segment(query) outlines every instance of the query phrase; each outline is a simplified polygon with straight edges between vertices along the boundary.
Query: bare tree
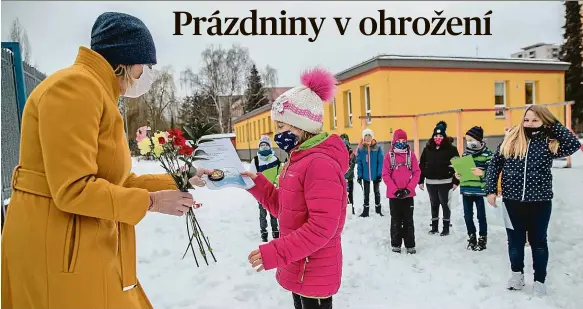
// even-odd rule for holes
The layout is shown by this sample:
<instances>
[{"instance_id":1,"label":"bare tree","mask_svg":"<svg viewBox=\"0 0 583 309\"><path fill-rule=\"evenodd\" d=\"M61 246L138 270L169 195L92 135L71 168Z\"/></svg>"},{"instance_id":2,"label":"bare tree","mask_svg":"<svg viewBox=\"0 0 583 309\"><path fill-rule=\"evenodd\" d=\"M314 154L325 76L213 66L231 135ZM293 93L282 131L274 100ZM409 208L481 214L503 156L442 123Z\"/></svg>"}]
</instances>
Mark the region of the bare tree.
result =
<instances>
[{"instance_id":1,"label":"bare tree","mask_svg":"<svg viewBox=\"0 0 583 309\"><path fill-rule=\"evenodd\" d=\"M266 90L266 96L271 97L278 83L278 79L277 70L269 65L266 65L265 69L261 73L264 86ZM267 94L267 91L271 93Z\"/></svg>"},{"instance_id":2,"label":"bare tree","mask_svg":"<svg viewBox=\"0 0 583 309\"><path fill-rule=\"evenodd\" d=\"M262 79L265 87L268 88L273 88L277 86L278 82L278 75L277 70L269 65L266 65L265 69L262 72Z\"/></svg>"},{"instance_id":3,"label":"bare tree","mask_svg":"<svg viewBox=\"0 0 583 309\"><path fill-rule=\"evenodd\" d=\"M164 67L160 70L154 70L154 80L151 88L149 92L142 96L143 100L148 112L152 129L155 130L160 130L162 125L163 125L165 116L170 113L173 104L177 104L175 93L176 89L171 67Z\"/></svg>"},{"instance_id":4,"label":"bare tree","mask_svg":"<svg viewBox=\"0 0 583 309\"><path fill-rule=\"evenodd\" d=\"M180 82L182 87L193 92L196 92L211 100L215 108L217 116L218 126L221 132L224 133L231 130L231 124L230 115L233 99L241 91L245 78L245 74L249 65L251 62L248 50L238 45L233 46L228 50L224 49L220 46L211 45L201 53L202 65L198 73L193 72L190 68L181 72Z\"/></svg>"},{"instance_id":5,"label":"bare tree","mask_svg":"<svg viewBox=\"0 0 583 309\"><path fill-rule=\"evenodd\" d=\"M227 101L228 106L226 114L228 125L227 129L230 133L232 130L232 120L231 113L235 95L241 97L243 87L245 83L245 77L252 63L248 49L240 46L241 45L234 45L227 53L227 59L226 63L227 69L228 88Z\"/></svg>"},{"instance_id":6,"label":"bare tree","mask_svg":"<svg viewBox=\"0 0 583 309\"><path fill-rule=\"evenodd\" d=\"M20 46L20 51L23 56L25 62L30 63L31 49L29 40L27 32L20 22L19 18L16 18L13 22L10 31L10 39L14 42L19 42Z\"/></svg>"}]
</instances>

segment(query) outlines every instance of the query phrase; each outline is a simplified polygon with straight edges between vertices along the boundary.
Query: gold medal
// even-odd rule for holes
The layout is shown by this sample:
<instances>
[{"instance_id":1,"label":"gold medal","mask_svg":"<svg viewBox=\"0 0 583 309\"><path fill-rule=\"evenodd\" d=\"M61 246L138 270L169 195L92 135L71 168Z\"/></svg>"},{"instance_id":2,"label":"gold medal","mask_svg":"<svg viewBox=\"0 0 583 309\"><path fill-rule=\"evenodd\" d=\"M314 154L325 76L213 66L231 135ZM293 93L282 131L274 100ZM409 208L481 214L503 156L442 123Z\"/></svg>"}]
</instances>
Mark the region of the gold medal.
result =
<instances>
[{"instance_id":1,"label":"gold medal","mask_svg":"<svg viewBox=\"0 0 583 309\"><path fill-rule=\"evenodd\" d=\"M215 169L212 174L208 177L211 181L219 181L223 179L224 179L225 176L223 171L218 169Z\"/></svg>"}]
</instances>

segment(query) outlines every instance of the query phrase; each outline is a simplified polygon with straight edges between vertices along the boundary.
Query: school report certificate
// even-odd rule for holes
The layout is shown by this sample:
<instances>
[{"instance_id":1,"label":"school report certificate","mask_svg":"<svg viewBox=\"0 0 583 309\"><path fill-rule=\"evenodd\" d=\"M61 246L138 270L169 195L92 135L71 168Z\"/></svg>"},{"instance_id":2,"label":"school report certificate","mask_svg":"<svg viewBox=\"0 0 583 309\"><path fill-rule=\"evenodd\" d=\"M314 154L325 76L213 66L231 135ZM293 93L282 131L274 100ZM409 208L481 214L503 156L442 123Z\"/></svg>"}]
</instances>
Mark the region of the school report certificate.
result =
<instances>
[{"instance_id":1,"label":"school report certificate","mask_svg":"<svg viewBox=\"0 0 583 309\"><path fill-rule=\"evenodd\" d=\"M194 162L195 167L209 169L216 171L210 177L205 175L206 186L212 190L217 190L229 187L241 188L246 190L254 187L254 183L249 177L240 175L245 170L230 139L228 138L210 138L198 140L198 146L194 153L195 157L202 159Z\"/></svg>"}]
</instances>

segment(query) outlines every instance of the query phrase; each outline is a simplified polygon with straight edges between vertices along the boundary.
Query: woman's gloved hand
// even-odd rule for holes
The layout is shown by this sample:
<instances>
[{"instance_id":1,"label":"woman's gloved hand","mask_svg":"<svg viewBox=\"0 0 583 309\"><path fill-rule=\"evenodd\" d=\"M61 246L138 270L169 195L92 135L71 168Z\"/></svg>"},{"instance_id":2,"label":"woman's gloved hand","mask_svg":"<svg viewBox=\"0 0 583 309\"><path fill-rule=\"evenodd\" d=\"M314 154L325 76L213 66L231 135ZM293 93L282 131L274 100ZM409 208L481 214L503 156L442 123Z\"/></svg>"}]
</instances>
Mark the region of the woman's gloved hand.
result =
<instances>
[{"instance_id":1,"label":"woman's gloved hand","mask_svg":"<svg viewBox=\"0 0 583 309\"><path fill-rule=\"evenodd\" d=\"M177 216L181 216L185 214L194 204L193 198L191 194L186 192L182 192L175 190L164 190L156 192L150 192L150 206L148 210L153 212L157 212Z\"/></svg>"}]
</instances>

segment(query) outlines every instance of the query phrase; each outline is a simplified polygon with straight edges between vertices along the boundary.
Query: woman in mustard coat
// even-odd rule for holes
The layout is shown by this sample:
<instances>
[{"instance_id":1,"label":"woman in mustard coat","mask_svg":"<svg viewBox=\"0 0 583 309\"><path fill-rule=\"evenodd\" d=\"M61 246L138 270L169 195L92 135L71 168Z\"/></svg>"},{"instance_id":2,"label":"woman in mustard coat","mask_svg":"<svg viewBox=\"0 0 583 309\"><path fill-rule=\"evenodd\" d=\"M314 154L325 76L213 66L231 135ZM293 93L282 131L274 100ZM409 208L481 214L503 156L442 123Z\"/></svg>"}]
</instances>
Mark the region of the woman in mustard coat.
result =
<instances>
[{"instance_id":1,"label":"woman in mustard coat","mask_svg":"<svg viewBox=\"0 0 583 309\"><path fill-rule=\"evenodd\" d=\"M36 87L29 97L23 113L20 159L13 176L13 192L2 237L2 309L82 309L113 308L117 309L152 308L136 277L136 247L134 226L150 211L180 216L192 206L192 198L189 194L178 192L171 178L164 175L150 175L138 176L130 172L132 163L124 130L124 123L117 106L118 96L137 97L147 92L152 84L151 67L156 61L154 41L147 27L138 18L120 13L106 13L97 18L92 31L91 49L81 47L73 65L53 74Z\"/></svg>"}]
</instances>

